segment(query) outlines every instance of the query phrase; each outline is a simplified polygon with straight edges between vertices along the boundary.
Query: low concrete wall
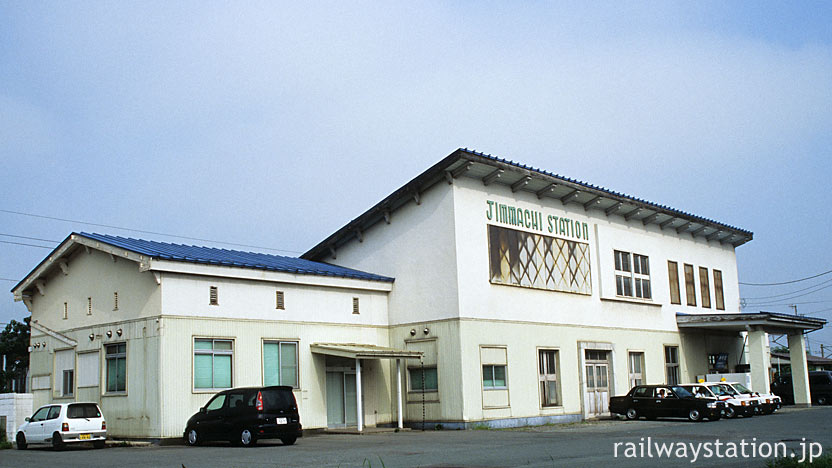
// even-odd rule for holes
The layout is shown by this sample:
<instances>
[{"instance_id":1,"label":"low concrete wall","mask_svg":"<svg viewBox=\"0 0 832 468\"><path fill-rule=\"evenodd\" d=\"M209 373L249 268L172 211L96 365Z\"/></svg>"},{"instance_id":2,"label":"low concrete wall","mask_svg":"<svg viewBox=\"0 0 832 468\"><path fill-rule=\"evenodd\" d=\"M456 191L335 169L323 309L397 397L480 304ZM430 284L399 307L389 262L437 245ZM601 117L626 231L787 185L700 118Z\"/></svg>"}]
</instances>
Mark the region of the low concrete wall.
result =
<instances>
[{"instance_id":1,"label":"low concrete wall","mask_svg":"<svg viewBox=\"0 0 832 468\"><path fill-rule=\"evenodd\" d=\"M33 410L33 394L26 394L9 393L5 394L0 394L0 419L5 418L5 431L7 440L13 441L18 427L24 423L26 417L32 416Z\"/></svg>"}]
</instances>

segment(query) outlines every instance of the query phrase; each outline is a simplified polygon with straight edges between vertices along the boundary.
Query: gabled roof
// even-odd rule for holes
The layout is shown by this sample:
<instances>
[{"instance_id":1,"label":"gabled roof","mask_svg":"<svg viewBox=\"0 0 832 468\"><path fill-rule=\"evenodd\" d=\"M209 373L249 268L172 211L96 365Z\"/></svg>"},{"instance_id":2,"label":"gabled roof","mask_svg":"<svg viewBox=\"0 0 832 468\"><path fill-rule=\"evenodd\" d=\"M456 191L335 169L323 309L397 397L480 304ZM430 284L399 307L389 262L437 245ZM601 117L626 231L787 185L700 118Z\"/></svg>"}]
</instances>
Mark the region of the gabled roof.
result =
<instances>
[{"instance_id":1,"label":"gabled roof","mask_svg":"<svg viewBox=\"0 0 832 468\"><path fill-rule=\"evenodd\" d=\"M753 239L753 233L749 231L667 206L655 203L540 169L465 148L460 148L394 192L383 200L303 254L300 258L321 259L355 237L360 238L361 233L382 220L389 220L391 213L410 201L418 202L420 195L437 183L445 181L451 184L456 177L469 177L479 179L486 185L492 184L505 186L513 192L523 191L536 194L538 198L549 198L558 200L564 204L575 204L585 210L601 210L608 216L620 216L629 222L639 223L644 226L656 224L663 230L705 238L711 241L738 246Z\"/></svg>"},{"instance_id":2,"label":"gabled roof","mask_svg":"<svg viewBox=\"0 0 832 468\"><path fill-rule=\"evenodd\" d=\"M315 275L385 282L394 282L392 278L334 265L299 258L252 252L237 251L210 247L177 244L102 234L81 232L71 234L19 283L11 291L17 291L21 286L28 285L44 273L50 263L55 263L70 253L74 245L83 244L89 246L98 242L152 259L233 267L280 272L303 275Z\"/></svg>"}]
</instances>

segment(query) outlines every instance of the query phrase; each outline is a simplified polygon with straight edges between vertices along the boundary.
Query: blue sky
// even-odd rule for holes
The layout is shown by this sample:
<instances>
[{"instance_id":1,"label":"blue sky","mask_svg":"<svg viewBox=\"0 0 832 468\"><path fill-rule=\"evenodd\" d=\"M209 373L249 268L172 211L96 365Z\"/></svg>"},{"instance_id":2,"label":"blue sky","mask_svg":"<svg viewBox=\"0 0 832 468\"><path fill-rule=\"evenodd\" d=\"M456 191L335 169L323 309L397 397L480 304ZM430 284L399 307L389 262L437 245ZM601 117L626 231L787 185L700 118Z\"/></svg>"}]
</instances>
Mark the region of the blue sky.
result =
<instances>
[{"instance_id":1,"label":"blue sky","mask_svg":"<svg viewBox=\"0 0 832 468\"><path fill-rule=\"evenodd\" d=\"M302 252L459 146L473 148L753 230L756 240L737 249L741 282L778 282L832 270L829 178L832 173L832 5L828 2L524 2L340 2L307 4L262 2L2 2L0 16L0 209ZM0 240L51 245L7 235L59 240L75 229L183 242L177 239L0 212ZM793 299L787 293L832 279L828 276L778 288L742 287L750 305L746 310L790 311L784 302L798 302L799 311L832 319L832 288ZM0 243L0 278L20 279L44 257L46 249ZM23 318L26 309L8 294L0 298L0 322ZM832 327L812 338L832 345Z\"/></svg>"}]
</instances>

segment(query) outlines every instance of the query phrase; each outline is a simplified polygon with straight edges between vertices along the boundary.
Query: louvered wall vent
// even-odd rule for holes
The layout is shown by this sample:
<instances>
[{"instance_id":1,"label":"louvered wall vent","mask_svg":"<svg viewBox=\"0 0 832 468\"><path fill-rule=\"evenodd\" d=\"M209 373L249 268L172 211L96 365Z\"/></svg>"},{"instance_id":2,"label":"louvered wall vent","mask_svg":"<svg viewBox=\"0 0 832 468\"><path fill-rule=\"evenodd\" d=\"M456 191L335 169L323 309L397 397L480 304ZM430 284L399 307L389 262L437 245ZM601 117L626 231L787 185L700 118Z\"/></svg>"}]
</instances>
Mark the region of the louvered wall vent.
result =
<instances>
[{"instance_id":1,"label":"louvered wall vent","mask_svg":"<svg viewBox=\"0 0 832 468\"><path fill-rule=\"evenodd\" d=\"M353 309L352 313L357 315L357 314L361 313L359 311L359 298L357 297L353 297L352 302L353 300Z\"/></svg>"},{"instance_id":2,"label":"louvered wall vent","mask_svg":"<svg viewBox=\"0 0 832 468\"><path fill-rule=\"evenodd\" d=\"M218 289L215 285L210 287L209 298L209 305L218 305Z\"/></svg>"},{"instance_id":3,"label":"louvered wall vent","mask_svg":"<svg viewBox=\"0 0 832 468\"><path fill-rule=\"evenodd\" d=\"M88 297L88 302L87 315L92 315L92 301L91 297Z\"/></svg>"},{"instance_id":4,"label":"louvered wall vent","mask_svg":"<svg viewBox=\"0 0 832 468\"><path fill-rule=\"evenodd\" d=\"M114 292L114 304L113 311L118 311L119 307L118 296L118 291Z\"/></svg>"},{"instance_id":5,"label":"louvered wall vent","mask_svg":"<svg viewBox=\"0 0 832 468\"><path fill-rule=\"evenodd\" d=\"M284 292L282 291L276 291L276 309L284 310L285 309L285 305Z\"/></svg>"}]
</instances>

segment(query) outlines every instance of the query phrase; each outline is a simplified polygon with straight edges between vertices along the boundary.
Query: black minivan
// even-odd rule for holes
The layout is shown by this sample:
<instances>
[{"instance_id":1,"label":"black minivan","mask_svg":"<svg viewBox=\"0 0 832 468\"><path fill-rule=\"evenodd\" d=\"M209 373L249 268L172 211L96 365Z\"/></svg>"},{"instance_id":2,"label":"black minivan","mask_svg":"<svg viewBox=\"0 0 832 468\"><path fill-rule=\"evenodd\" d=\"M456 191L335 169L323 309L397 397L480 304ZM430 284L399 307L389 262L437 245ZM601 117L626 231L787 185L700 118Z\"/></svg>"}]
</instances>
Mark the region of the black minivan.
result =
<instances>
[{"instance_id":1,"label":"black minivan","mask_svg":"<svg viewBox=\"0 0 832 468\"><path fill-rule=\"evenodd\" d=\"M290 386L271 386L259 387L237 388L223 391L210 398L209 402L188 420L184 433L184 440L187 445L195 446L205 441L218 440L227 440L234 444L249 447L255 445L259 439L279 439L286 445L293 445L297 438L302 436L302 428L295 398Z\"/></svg>"},{"instance_id":2,"label":"black minivan","mask_svg":"<svg viewBox=\"0 0 832 468\"><path fill-rule=\"evenodd\" d=\"M814 404L825 405L832 403L832 371L810 371L808 374L811 397ZM794 404L794 399L791 375L786 374L772 383L772 392L782 397L784 401L790 404Z\"/></svg>"}]
</instances>

